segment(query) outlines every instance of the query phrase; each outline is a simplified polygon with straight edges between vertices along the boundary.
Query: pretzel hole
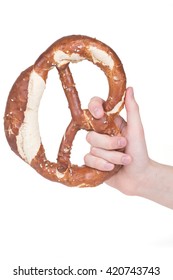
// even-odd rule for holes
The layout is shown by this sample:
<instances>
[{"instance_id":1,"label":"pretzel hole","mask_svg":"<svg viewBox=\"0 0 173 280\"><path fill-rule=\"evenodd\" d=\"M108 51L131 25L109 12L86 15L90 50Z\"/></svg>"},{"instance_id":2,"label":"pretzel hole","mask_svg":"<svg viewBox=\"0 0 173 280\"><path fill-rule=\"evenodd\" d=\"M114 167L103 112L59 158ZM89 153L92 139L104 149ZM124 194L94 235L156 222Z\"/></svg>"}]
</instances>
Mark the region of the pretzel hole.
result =
<instances>
[{"instance_id":1,"label":"pretzel hole","mask_svg":"<svg viewBox=\"0 0 173 280\"><path fill-rule=\"evenodd\" d=\"M47 159L53 162L56 162L57 155L62 138L69 123L71 119L70 110L69 112L67 100L64 93L58 73L56 68L49 71L48 76L46 83L46 88L44 92L40 103L39 110L39 122L40 134L43 145L45 149Z\"/></svg>"},{"instance_id":2,"label":"pretzel hole","mask_svg":"<svg viewBox=\"0 0 173 280\"><path fill-rule=\"evenodd\" d=\"M88 144L86 140L86 136L87 132L84 130L80 130L76 135L74 140L73 143L71 153L71 163L73 164L80 165L78 166L84 165L84 156L88 153L90 149L90 145Z\"/></svg>"},{"instance_id":3,"label":"pretzel hole","mask_svg":"<svg viewBox=\"0 0 173 280\"><path fill-rule=\"evenodd\" d=\"M76 88L78 92L80 101L81 101L81 105L82 109L84 109L88 108L88 104L91 98L95 96L98 96L105 100L107 99L109 90L109 87L107 78L105 74L99 67L95 65L92 62L85 60L79 63L70 63L70 67L76 87Z\"/></svg>"}]
</instances>

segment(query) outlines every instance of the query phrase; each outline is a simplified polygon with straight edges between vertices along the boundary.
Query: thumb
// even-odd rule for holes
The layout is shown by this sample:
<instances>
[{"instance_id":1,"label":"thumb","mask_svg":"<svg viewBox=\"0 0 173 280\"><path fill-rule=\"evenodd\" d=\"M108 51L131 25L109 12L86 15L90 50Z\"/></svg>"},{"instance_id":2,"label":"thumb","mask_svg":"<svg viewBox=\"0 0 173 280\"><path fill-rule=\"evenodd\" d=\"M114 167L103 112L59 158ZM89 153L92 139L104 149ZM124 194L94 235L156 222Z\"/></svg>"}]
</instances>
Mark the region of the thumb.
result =
<instances>
[{"instance_id":1,"label":"thumb","mask_svg":"<svg viewBox=\"0 0 173 280\"><path fill-rule=\"evenodd\" d=\"M129 131L129 136L133 135L133 139L135 135L135 137L141 137L141 132L142 134L144 133L142 124L139 109L139 107L134 97L134 92L132 87L128 87L126 93L125 104L127 115L127 124Z\"/></svg>"},{"instance_id":2,"label":"thumb","mask_svg":"<svg viewBox=\"0 0 173 280\"><path fill-rule=\"evenodd\" d=\"M147 149L145 140L144 131L140 115L139 108L139 107L134 97L134 95L133 88L129 87L131 88L127 88L125 101L125 105L127 114L127 139L129 144L127 148L132 155L133 156L138 157L139 159L145 155L147 155Z\"/></svg>"}]
</instances>

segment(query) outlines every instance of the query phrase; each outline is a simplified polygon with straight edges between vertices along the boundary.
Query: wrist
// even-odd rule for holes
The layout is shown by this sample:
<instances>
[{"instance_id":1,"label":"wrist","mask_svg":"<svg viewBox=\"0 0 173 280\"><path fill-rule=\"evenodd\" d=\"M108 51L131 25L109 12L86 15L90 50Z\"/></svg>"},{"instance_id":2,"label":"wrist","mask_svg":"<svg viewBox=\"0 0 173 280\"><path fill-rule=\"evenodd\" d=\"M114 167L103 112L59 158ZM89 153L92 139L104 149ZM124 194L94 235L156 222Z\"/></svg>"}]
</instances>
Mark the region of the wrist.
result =
<instances>
[{"instance_id":1,"label":"wrist","mask_svg":"<svg viewBox=\"0 0 173 280\"><path fill-rule=\"evenodd\" d=\"M156 182L157 175L158 169L158 163L150 159L147 166L143 172L143 173L139 181L138 180L138 185L136 187L136 193L135 195L139 196L144 197L148 196Z\"/></svg>"},{"instance_id":2,"label":"wrist","mask_svg":"<svg viewBox=\"0 0 173 280\"><path fill-rule=\"evenodd\" d=\"M173 178L173 167L162 164L159 163L152 160L151 159L145 174L145 178L137 188L136 191L136 195L153 201L162 205L173 209L173 190L172 186Z\"/></svg>"}]
</instances>

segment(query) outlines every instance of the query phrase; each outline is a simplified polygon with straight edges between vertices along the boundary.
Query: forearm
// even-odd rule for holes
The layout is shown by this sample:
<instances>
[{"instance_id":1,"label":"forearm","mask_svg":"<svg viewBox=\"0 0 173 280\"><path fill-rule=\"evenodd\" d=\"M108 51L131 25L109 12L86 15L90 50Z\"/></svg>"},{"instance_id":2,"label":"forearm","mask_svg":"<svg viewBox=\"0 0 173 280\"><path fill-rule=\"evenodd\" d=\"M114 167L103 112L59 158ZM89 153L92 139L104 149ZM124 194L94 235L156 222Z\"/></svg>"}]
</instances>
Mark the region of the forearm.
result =
<instances>
[{"instance_id":1,"label":"forearm","mask_svg":"<svg viewBox=\"0 0 173 280\"><path fill-rule=\"evenodd\" d=\"M156 202L172 209L173 209L173 167L157 163L158 162L151 161L150 164L147 174L144 179L142 183L137 187L136 195L143 197Z\"/></svg>"}]
</instances>

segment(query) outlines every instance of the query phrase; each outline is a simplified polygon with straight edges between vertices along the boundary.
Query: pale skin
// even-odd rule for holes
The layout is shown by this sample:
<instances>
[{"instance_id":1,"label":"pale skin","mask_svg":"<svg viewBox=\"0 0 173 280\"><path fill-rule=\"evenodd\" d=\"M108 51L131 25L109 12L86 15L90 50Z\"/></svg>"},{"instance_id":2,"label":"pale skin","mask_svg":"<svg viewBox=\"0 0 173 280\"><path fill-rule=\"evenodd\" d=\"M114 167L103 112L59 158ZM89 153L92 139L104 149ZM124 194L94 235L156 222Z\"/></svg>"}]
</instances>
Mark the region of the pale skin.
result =
<instances>
[{"instance_id":1,"label":"pale skin","mask_svg":"<svg viewBox=\"0 0 173 280\"><path fill-rule=\"evenodd\" d=\"M173 167L156 162L149 157L147 150L143 126L142 124L138 105L134 97L133 89L129 87L126 91L125 103L125 107L127 115L127 122L119 116L115 121L121 132L122 136L110 136L97 133L93 131L87 134L87 140L91 146L90 152L84 158L86 165L103 171L112 170L115 164L121 164L122 166L119 172L106 181L107 184L117 189L127 195L133 195L142 197L150 200L172 209L173 209ZM89 105L89 109L93 116L98 119L102 117L104 113L102 105L103 100L98 97L91 98ZM123 154L117 150L124 147L125 151Z\"/></svg>"}]
</instances>

